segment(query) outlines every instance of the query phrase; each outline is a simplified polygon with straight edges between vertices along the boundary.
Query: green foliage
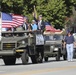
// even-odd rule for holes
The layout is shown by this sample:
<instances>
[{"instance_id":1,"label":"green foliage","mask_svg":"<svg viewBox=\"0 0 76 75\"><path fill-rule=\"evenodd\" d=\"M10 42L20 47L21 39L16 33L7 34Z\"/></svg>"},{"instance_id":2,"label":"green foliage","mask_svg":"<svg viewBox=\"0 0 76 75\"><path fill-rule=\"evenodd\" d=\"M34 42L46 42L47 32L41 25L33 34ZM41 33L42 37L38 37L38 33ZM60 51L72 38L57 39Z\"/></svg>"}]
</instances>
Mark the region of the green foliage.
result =
<instances>
[{"instance_id":1,"label":"green foliage","mask_svg":"<svg viewBox=\"0 0 76 75\"><path fill-rule=\"evenodd\" d=\"M0 0L1 5L0 3L1 7L2 5L2 11L5 12L19 14L26 16L28 16L30 20L30 22L33 18L32 13L34 10L34 4L37 12L37 15L42 14L43 15L43 19L48 21L57 28L61 28L64 27L65 22L65 18L66 16L70 16L72 13L72 7L75 6L76 8L76 0Z\"/></svg>"}]
</instances>

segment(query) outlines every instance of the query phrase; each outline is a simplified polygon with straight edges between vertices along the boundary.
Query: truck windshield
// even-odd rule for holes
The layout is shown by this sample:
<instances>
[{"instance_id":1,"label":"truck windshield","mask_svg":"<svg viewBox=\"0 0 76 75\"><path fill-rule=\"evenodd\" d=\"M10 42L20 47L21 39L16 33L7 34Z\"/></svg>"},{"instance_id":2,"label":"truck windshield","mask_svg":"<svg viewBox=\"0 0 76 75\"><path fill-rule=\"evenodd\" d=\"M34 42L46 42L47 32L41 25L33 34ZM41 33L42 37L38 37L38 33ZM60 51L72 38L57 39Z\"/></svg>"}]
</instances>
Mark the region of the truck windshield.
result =
<instances>
[{"instance_id":1,"label":"truck windshield","mask_svg":"<svg viewBox=\"0 0 76 75\"><path fill-rule=\"evenodd\" d=\"M62 36L60 35L54 35L53 38L55 40L62 40Z\"/></svg>"},{"instance_id":2,"label":"truck windshield","mask_svg":"<svg viewBox=\"0 0 76 75\"><path fill-rule=\"evenodd\" d=\"M44 36L45 41L50 40L62 40L63 38L63 36L61 35L52 35L48 36Z\"/></svg>"},{"instance_id":3,"label":"truck windshield","mask_svg":"<svg viewBox=\"0 0 76 75\"><path fill-rule=\"evenodd\" d=\"M45 41L52 40L53 40L53 36L44 36Z\"/></svg>"}]
</instances>

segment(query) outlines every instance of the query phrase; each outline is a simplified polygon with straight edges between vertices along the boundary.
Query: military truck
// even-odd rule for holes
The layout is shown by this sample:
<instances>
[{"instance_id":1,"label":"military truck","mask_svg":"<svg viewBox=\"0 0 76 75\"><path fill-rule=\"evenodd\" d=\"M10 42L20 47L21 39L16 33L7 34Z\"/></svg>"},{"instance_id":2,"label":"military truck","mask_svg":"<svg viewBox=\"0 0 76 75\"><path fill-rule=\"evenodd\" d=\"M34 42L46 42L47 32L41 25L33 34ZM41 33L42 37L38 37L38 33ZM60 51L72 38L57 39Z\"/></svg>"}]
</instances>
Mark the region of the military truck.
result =
<instances>
[{"instance_id":1,"label":"military truck","mask_svg":"<svg viewBox=\"0 0 76 75\"><path fill-rule=\"evenodd\" d=\"M11 65L15 64L16 60L16 58L21 58L22 59L22 63L25 64L27 64L29 60L29 56L31 59L32 63L37 63L38 57L39 57L41 56L37 53L36 48L36 31L30 31L26 30L28 31L10 31L2 32L2 38L0 42L0 58L1 56L5 64L6 65Z\"/></svg>"},{"instance_id":2,"label":"military truck","mask_svg":"<svg viewBox=\"0 0 76 75\"><path fill-rule=\"evenodd\" d=\"M51 57L55 57L58 62L60 59L60 57L64 56L63 57L65 61L65 57L64 52L62 48L62 41L64 37L64 35L62 34L58 34L53 33L49 34L44 34L45 43L44 46L44 60L47 61L48 61L48 58ZM66 52L65 51L65 53L66 53Z\"/></svg>"}]
</instances>

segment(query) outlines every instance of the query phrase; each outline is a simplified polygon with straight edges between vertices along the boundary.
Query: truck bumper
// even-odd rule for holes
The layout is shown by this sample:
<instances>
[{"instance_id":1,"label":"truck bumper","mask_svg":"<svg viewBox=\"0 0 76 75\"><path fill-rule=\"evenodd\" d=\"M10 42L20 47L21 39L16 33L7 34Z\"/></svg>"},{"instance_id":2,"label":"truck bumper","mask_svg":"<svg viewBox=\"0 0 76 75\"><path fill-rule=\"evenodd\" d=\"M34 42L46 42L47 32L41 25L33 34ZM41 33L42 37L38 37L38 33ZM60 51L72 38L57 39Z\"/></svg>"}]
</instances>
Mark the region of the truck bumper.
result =
<instances>
[{"instance_id":1,"label":"truck bumper","mask_svg":"<svg viewBox=\"0 0 76 75\"><path fill-rule=\"evenodd\" d=\"M54 57L59 53L57 52L44 52L44 57L48 56L49 57Z\"/></svg>"},{"instance_id":2,"label":"truck bumper","mask_svg":"<svg viewBox=\"0 0 76 75\"><path fill-rule=\"evenodd\" d=\"M0 56L6 56L11 55L11 56L15 54L15 51L11 51L9 50L7 51L0 51Z\"/></svg>"}]
</instances>

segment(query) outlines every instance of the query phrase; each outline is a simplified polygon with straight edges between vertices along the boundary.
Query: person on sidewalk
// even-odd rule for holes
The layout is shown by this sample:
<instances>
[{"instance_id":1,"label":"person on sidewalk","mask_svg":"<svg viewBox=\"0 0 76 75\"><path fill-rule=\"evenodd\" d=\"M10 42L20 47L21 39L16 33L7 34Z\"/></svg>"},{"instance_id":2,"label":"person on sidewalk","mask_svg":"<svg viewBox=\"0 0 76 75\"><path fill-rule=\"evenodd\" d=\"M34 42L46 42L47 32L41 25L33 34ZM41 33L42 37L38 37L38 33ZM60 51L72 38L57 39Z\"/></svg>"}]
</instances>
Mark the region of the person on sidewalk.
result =
<instances>
[{"instance_id":1,"label":"person on sidewalk","mask_svg":"<svg viewBox=\"0 0 76 75\"><path fill-rule=\"evenodd\" d=\"M69 61L73 61L73 47L74 41L74 37L73 37L71 32L68 32L67 35L64 40L64 47L66 43L67 55L67 60Z\"/></svg>"}]
</instances>

